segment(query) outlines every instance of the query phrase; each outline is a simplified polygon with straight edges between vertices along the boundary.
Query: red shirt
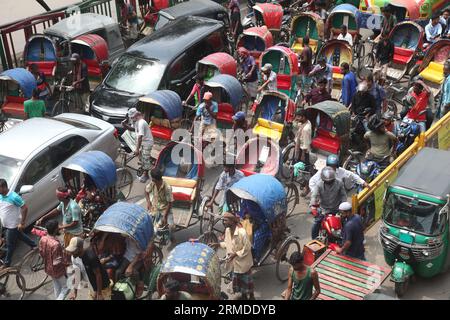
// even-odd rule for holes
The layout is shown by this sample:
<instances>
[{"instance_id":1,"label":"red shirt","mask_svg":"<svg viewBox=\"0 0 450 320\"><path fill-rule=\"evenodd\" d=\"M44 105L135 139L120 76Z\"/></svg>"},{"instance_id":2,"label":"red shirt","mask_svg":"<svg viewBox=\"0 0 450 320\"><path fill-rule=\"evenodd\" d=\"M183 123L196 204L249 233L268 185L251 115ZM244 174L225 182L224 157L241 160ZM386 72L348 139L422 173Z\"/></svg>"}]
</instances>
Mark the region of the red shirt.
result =
<instances>
[{"instance_id":1,"label":"red shirt","mask_svg":"<svg viewBox=\"0 0 450 320\"><path fill-rule=\"evenodd\" d=\"M55 238L51 236L47 235L42 237L39 243L39 251L44 261L45 269L46 274L53 278L59 278L65 275L65 266L63 256L63 248L60 242Z\"/></svg>"},{"instance_id":2,"label":"red shirt","mask_svg":"<svg viewBox=\"0 0 450 320\"><path fill-rule=\"evenodd\" d=\"M429 95L424 89L418 96L414 91L410 94L416 99L416 104L411 108L407 114L407 118L421 122L427 121L426 120L426 114L424 111L428 105ZM422 114L419 113L423 112Z\"/></svg>"}]
</instances>

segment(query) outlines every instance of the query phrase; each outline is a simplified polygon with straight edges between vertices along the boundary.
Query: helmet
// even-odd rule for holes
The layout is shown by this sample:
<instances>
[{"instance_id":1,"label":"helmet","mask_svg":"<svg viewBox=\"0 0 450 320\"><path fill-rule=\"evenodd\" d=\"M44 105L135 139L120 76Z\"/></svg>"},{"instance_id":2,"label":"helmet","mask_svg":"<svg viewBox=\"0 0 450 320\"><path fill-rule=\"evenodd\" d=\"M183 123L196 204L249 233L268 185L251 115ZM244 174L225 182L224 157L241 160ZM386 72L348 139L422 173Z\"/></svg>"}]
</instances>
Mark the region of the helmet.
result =
<instances>
[{"instance_id":1,"label":"helmet","mask_svg":"<svg viewBox=\"0 0 450 320\"><path fill-rule=\"evenodd\" d=\"M394 113L391 111L387 111L382 115L382 119L385 120L393 121L394 119Z\"/></svg>"},{"instance_id":2,"label":"helmet","mask_svg":"<svg viewBox=\"0 0 450 320\"><path fill-rule=\"evenodd\" d=\"M373 131L374 130L376 130L384 125L384 124L377 115L372 115L369 120L368 124L368 128Z\"/></svg>"},{"instance_id":3,"label":"helmet","mask_svg":"<svg viewBox=\"0 0 450 320\"><path fill-rule=\"evenodd\" d=\"M339 167L339 159L336 154L332 154L328 156L326 161L326 165L328 166L332 166Z\"/></svg>"},{"instance_id":4,"label":"helmet","mask_svg":"<svg viewBox=\"0 0 450 320\"><path fill-rule=\"evenodd\" d=\"M334 169L328 166L327 166L323 168L321 174L321 179L326 182L331 182L335 180L336 178L336 174Z\"/></svg>"}]
</instances>

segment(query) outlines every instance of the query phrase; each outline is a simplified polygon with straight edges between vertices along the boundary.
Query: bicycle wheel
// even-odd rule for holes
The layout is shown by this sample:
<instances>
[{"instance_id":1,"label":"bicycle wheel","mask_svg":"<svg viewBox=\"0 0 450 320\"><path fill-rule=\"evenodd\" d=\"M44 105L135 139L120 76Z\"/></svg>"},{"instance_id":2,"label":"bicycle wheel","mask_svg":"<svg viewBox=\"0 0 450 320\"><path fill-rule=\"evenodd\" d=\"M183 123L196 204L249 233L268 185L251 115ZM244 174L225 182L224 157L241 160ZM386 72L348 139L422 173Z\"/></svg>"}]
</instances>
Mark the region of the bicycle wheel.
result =
<instances>
[{"instance_id":1,"label":"bicycle wheel","mask_svg":"<svg viewBox=\"0 0 450 320\"><path fill-rule=\"evenodd\" d=\"M295 209L295 208L299 203L299 192L297 187L295 183L290 183L285 185L287 207L287 209L286 218L290 217L293 213Z\"/></svg>"},{"instance_id":2,"label":"bicycle wheel","mask_svg":"<svg viewBox=\"0 0 450 320\"><path fill-rule=\"evenodd\" d=\"M69 112L69 107L68 109L67 103L66 101L60 100L61 101L57 101L52 110L52 114L51 112L52 117L53 117L60 114Z\"/></svg>"},{"instance_id":3,"label":"bicycle wheel","mask_svg":"<svg viewBox=\"0 0 450 320\"><path fill-rule=\"evenodd\" d=\"M18 268L19 272L22 274L25 279L25 283L26 285L23 289L26 291L33 291L39 288L44 284L48 277L44 269L44 261L41 256L37 247L31 251L25 255ZM17 283L19 287L22 284Z\"/></svg>"},{"instance_id":4,"label":"bicycle wheel","mask_svg":"<svg viewBox=\"0 0 450 320\"><path fill-rule=\"evenodd\" d=\"M276 264L276 276L279 281L283 282L287 281L288 277L288 273L290 268L289 259L292 253L296 251L301 253L299 242L292 236L287 239L284 242L277 251L276 254L277 259Z\"/></svg>"},{"instance_id":5,"label":"bicycle wheel","mask_svg":"<svg viewBox=\"0 0 450 320\"><path fill-rule=\"evenodd\" d=\"M116 181L116 189L117 191L121 191L125 199L126 199L130 196L133 184L133 176L129 169L123 168L118 168L116 171L117 180Z\"/></svg>"},{"instance_id":6,"label":"bicycle wheel","mask_svg":"<svg viewBox=\"0 0 450 320\"><path fill-rule=\"evenodd\" d=\"M22 300L25 294L26 283L24 278L19 271L15 268L9 268L0 272L0 294L1 300Z\"/></svg>"},{"instance_id":7,"label":"bicycle wheel","mask_svg":"<svg viewBox=\"0 0 450 320\"><path fill-rule=\"evenodd\" d=\"M163 259L163 254L161 250L158 246L155 245L152 254L152 265L155 266L162 263Z\"/></svg>"}]
</instances>

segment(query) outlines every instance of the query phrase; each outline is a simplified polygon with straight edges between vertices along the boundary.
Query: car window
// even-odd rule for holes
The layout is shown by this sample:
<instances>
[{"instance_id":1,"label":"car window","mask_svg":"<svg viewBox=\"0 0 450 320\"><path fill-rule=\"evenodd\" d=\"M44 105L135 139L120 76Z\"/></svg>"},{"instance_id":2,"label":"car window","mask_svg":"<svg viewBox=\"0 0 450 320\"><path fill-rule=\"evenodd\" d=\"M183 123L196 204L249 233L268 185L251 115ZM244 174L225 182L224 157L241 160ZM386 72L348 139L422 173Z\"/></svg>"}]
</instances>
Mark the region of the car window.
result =
<instances>
[{"instance_id":1,"label":"car window","mask_svg":"<svg viewBox=\"0 0 450 320\"><path fill-rule=\"evenodd\" d=\"M56 167L80 150L90 142L81 136L75 135L76 136L71 136L63 139L50 146L51 154L53 163L54 163Z\"/></svg>"},{"instance_id":2,"label":"car window","mask_svg":"<svg viewBox=\"0 0 450 320\"><path fill-rule=\"evenodd\" d=\"M30 161L20 179L19 184L18 182L16 193L20 188L21 186L26 185L33 185L35 184L49 173L57 167L53 163L50 154L51 153L49 148L45 148L36 156Z\"/></svg>"},{"instance_id":3,"label":"car window","mask_svg":"<svg viewBox=\"0 0 450 320\"><path fill-rule=\"evenodd\" d=\"M184 53L173 62L170 67L168 75L170 80L178 80L182 79L187 75L193 70L195 69L196 62L195 57L193 57L190 53L190 51Z\"/></svg>"}]
</instances>

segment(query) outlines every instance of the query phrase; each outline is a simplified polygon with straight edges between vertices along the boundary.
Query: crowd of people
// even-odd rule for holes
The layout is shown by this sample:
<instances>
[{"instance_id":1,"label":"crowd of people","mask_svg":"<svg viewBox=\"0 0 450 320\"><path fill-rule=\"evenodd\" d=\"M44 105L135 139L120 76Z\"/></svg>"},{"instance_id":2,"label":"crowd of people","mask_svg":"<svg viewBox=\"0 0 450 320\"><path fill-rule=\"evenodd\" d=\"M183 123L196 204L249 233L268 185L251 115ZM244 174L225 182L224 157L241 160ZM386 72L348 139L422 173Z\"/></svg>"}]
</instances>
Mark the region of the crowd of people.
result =
<instances>
[{"instance_id":1,"label":"crowd of people","mask_svg":"<svg viewBox=\"0 0 450 320\"><path fill-rule=\"evenodd\" d=\"M72 198L72 191L62 187L55 190L59 205L36 222L45 226L47 233L37 244L23 232L27 216L27 206L19 194L9 190L5 180L0 179L0 219L5 230L6 254L4 267L10 266L18 239L32 248L38 247L45 264L45 271L53 281L55 299L76 299L81 286L66 282L67 276L76 274L90 285L92 300L110 299L112 284L125 276L136 278L136 296L140 296L144 290L142 270L152 251L152 243L143 251L128 237L120 237L108 242L118 244L108 248L104 239L93 241L87 246L84 236L80 204ZM363 128L361 134L368 147L366 158L385 164L390 163L397 140L393 118L387 107L387 96L385 87L388 65L393 61L394 47L389 35L397 22L395 16L388 7L384 8L380 35L375 40L375 68L362 81L358 81L351 65L343 62L340 66L343 77L338 98L354 116L362 118ZM326 214L340 212L343 222L342 244L336 251L354 258L365 260L363 223L361 217L353 212L345 186L348 179L352 185L370 186L357 174L340 167L338 155L329 155L325 167L312 176L301 195L311 194L310 207L314 220L311 230L311 239L317 239L320 226ZM303 50L299 56L300 72L299 99L292 126L295 137L295 159L310 165L312 126L304 107L332 99L333 69L324 57L319 57L314 65L314 55L307 36L303 38ZM146 207L158 228L168 228L172 245L176 243L173 232L174 228L173 207L174 199L171 186L162 179L162 171L152 168L151 151L155 142L148 123L136 108L131 108L122 124L124 129L135 132L136 136L134 155L139 157L143 172L138 178L145 186ZM232 213L224 196L219 206L225 229L223 240L211 246L225 249L232 272L233 290L242 299L255 299L252 272L254 261L251 238L242 221ZM450 108L450 61L444 65L444 80L439 101L435 107L430 88L420 79L415 79L405 98L400 117L418 122L422 132L429 128L434 118L441 118ZM289 258L290 266L287 288L282 295L285 299L294 300L316 299L321 292L317 272L305 264L303 252L294 252ZM239 66L242 71L242 81L252 101L265 91L277 91L277 76L272 65L267 63L258 68L255 60L244 47L237 49ZM203 75L198 74L193 88L182 104L187 105L194 99L196 110L194 122L199 119L201 136L216 129L218 106L212 93L206 90ZM30 70L37 80L38 88L33 91L32 98L25 102L26 118L43 117L47 112L46 102L53 91L36 65L31 65ZM244 173L236 168L234 163L224 163L223 170L206 206L212 208L219 192L225 192L234 184L244 177ZM427 42L432 43L450 34L450 10L444 10L441 15L434 15L425 29ZM72 55L73 69L73 87L81 92L88 90L87 68L76 53ZM232 36L236 39L242 31L239 0L229 0ZM165 293L160 299L191 299L189 293L181 291L177 280L169 279L165 284ZM133 36L137 31L137 15L132 7L124 5L122 9L125 24L129 23ZM233 129L247 129L246 114L240 110L233 117ZM342 25L338 39L346 41L352 46L353 39L346 25ZM326 18L326 10L318 4L320 15ZM57 239L62 232L63 244ZM55 222L58 216L63 223Z\"/></svg>"}]
</instances>

